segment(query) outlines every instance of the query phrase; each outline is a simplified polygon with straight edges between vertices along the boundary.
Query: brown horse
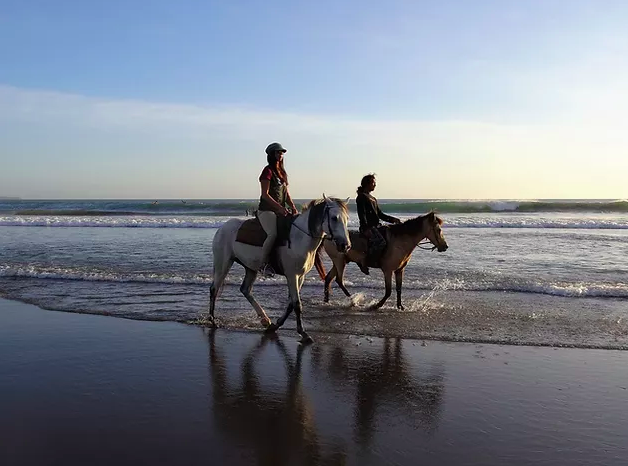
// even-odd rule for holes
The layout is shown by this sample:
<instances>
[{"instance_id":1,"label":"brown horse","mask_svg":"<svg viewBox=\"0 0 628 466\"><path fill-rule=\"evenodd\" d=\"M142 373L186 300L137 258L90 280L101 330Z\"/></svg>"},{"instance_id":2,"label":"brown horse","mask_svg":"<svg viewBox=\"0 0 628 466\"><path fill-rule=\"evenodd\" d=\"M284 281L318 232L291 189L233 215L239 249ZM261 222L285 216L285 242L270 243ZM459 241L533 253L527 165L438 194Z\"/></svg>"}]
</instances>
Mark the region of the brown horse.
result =
<instances>
[{"instance_id":1,"label":"brown horse","mask_svg":"<svg viewBox=\"0 0 628 466\"><path fill-rule=\"evenodd\" d=\"M439 252L447 251L448 246L441 229L442 221L433 211L431 213L407 220L403 223L387 227L386 232L387 246L379 260L369 258L369 267L382 269L384 275L385 289L385 296L373 307L376 309L381 307L391 295L393 272L395 277L397 296L397 309L404 309L401 299L402 282L404 270L415 248L423 239L427 239ZM328 302L332 281L335 277L338 284L347 297L351 295L344 285L343 275L346 265L352 261L348 255L338 251L330 241L324 241L319 248L316 256L315 265L321 278L325 271L320 255L323 247L331 259L333 266L325 278L325 302ZM355 231L350 231L350 238L352 246L355 250L363 252L367 250L367 240Z\"/></svg>"}]
</instances>

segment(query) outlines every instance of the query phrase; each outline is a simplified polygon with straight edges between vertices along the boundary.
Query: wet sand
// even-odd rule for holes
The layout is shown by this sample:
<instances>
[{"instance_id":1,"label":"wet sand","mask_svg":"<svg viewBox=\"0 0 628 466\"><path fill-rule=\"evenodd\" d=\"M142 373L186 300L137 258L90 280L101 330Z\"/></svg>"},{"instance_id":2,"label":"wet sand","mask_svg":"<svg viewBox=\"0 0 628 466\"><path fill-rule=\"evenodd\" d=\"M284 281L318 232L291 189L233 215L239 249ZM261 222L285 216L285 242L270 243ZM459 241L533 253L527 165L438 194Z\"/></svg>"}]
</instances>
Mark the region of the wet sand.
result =
<instances>
[{"instance_id":1,"label":"wet sand","mask_svg":"<svg viewBox=\"0 0 628 466\"><path fill-rule=\"evenodd\" d=\"M490 345L313 333L316 343L307 347L299 345L292 330L280 332L278 339L264 338L260 333L205 329L171 322L145 322L99 316L45 311L27 304L0 300L0 465L164 464L207 465L407 464L476 465L628 465L628 351Z\"/></svg>"}]
</instances>

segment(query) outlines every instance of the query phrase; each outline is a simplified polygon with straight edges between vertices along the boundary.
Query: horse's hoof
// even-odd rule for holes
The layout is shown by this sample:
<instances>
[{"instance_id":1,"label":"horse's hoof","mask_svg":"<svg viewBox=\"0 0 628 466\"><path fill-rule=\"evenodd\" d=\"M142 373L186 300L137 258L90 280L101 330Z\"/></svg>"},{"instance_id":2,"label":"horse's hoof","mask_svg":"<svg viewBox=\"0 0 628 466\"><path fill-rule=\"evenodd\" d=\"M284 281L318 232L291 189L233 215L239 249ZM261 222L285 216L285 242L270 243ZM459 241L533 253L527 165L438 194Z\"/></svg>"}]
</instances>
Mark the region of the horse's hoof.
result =
<instances>
[{"instance_id":1,"label":"horse's hoof","mask_svg":"<svg viewBox=\"0 0 628 466\"><path fill-rule=\"evenodd\" d=\"M265 341L278 341L279 339L279 335L278 337L277 333L272 333L264 332L264 334L262 336L262 340Z\"/></svg>"},{"instance_id":2,"label":"horse's hoof","mask_svg":"<svg viewBox=\"0 0 628 466\"><path fill-rule=\"evenodd\" d=\"M405 308L402 304L398 304L400 305L397 305L397 309L401 311L405 310Z\"/></svg>"},{"instance_id":3,"label":"horse's hoof","mask_svg":"<svg viewBox=\"0 0 628 466\"><path fill-rule=\"evenodd\" d=\"M278 331L279 326L276 324L271 323L271 324L267 326L264 332L267 334L270 334L276 332L277 329Z\"/></svg>"},{"instance_id":4,"label":"horse's hoof","mask_svg":"<svg viewBox=\"0 0 628 466\"><path fill-rule=\"evenodd\" d=\"M302 339L301 337L300 343L304 345L312 344L314 342L313 338L306 333L305 332L301 334Z\"/></svg>"},{"instance_id":5,"label":"horse's hoof","mask_svg":"<svg viewBox=\"0 0 628 466\"><path fill-rule=\"evenodd\" d=\"M272 321L270 319L266 318L262 318L261 321L261 325L266 329L272 325Z\"/></svg>"}]
</instances>

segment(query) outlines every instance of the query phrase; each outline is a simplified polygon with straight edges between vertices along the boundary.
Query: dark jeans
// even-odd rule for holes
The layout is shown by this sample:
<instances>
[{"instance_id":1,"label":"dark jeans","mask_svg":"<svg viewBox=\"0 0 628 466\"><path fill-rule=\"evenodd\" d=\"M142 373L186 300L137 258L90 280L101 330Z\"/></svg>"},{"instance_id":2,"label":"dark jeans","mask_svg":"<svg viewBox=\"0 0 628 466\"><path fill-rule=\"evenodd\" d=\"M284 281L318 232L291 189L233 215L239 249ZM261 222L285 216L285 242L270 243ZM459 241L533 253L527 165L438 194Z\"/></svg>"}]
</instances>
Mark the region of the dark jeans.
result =
<instances>
[{"instance_id":1,"label":"dark jeans","mask_svg":"<svg viewBox=\"0 0 628 466\"><path fill-rule=\"evenodd\" d=\"M368 254L371 255L379 256L387 246L387 242L380 232L378 227L374 227L370 228L371 234L368 243Z\"/></svg>"}]
</instances>

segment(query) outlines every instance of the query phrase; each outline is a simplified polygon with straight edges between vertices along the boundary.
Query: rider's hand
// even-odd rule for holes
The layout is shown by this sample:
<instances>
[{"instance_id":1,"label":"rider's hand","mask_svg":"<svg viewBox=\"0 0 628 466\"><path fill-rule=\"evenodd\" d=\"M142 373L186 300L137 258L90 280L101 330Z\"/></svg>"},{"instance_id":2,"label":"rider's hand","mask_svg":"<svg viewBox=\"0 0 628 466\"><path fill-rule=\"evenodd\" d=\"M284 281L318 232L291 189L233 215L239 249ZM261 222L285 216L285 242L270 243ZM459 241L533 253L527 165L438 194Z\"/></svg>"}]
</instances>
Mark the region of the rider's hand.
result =
<instances>
[{"instance_id":1,"label":"rider's hand","mask_svg":"<svg viewBox=\"0 0 628 466\"><path fill-rule=\"evenodd\" d=\"M288 216L289 214L288 210L286 208L282 207L280 211L279 210L278 215L283 216Z\"/></svg>"},{"instance_id":2,"label":"rider's hand","mask_svg":"<svg viewBox=\"0 0 628 466\"><path fill-rule=\"evenodd\" d=\"M290 207L292 212L291 211L292 215L296 215L298 214L298 210L294 204L293 203Z\"/></svg>"}]
</instances>

